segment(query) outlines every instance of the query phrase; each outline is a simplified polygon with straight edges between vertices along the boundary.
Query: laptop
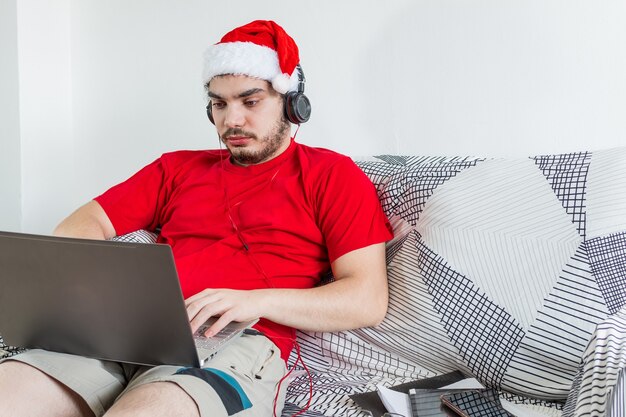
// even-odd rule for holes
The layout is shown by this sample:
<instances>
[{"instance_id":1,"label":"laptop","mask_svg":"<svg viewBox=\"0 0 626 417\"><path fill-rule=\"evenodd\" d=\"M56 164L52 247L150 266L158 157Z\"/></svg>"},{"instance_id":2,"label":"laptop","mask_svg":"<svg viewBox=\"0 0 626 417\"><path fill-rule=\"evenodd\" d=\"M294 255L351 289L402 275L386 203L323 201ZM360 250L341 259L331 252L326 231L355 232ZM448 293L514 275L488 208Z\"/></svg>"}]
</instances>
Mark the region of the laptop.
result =
<instances>
[{"instance_id":1,"label":"laptop","mask_svg":"<svg viewBox=\"0 0 626 417\"><path fill-rule=\"evenodd\" d=\"M213 323L208 321L194 336L190 326L171 249L168 245L91 240L5 232L0 232L0 333L8 345L29 348L37 348L101 359L145 365L167 364L194 367L201 367L221 350L256 322L232 323L216 336L207 339L199 334Z\"/></svg>"}]
</instances>

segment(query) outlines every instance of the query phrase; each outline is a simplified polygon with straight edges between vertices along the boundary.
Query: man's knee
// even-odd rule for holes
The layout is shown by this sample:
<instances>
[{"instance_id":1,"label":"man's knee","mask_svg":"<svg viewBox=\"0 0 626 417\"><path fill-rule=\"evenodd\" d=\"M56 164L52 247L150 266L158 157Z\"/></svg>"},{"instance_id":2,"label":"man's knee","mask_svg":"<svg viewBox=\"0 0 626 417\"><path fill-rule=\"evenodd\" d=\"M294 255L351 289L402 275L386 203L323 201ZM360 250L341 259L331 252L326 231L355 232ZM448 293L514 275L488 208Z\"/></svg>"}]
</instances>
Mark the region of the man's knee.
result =
<instances>
[{"instance_id":1,"label":"man's knee","mask_svg":"<svg viewBox=\"0 0 626 417\"><path fill-rule=\"evenodd\" d=\"M84 401L64 385L35 368L19 361L10 360L0 363L0 395L3 399L0 403L0 417L9 416L13 417L38 415L61 416L92 417L93 414Z\"/></svg>"},{"instance_id":2,"label":"man's knee","mask_svg":"<svg viewBox=\"0 0 626 417\"><path fill-rule=\"evenodd\" d=\"M170 382L154 382L139 386L123 394L103 417L156 417L160 416L175 417L179 416L183 417L199 417L199 413L198 408L194 400L182 389L177 384Z\"/></svg>"},{"instance_id":3,"label":"man's knee","mask_svg":"<svg viewBox=\"0 0 626 417\"><path fill-rule=\"evenodd\" d=\"M21 391L22 386L29 387L36 386L40 384L46 384L50 378L39 370L27 364L17 361L10 360L0 363L0 386L4 392L4 390L9 390L20 389Z\"/></svg>"}]
</instances>

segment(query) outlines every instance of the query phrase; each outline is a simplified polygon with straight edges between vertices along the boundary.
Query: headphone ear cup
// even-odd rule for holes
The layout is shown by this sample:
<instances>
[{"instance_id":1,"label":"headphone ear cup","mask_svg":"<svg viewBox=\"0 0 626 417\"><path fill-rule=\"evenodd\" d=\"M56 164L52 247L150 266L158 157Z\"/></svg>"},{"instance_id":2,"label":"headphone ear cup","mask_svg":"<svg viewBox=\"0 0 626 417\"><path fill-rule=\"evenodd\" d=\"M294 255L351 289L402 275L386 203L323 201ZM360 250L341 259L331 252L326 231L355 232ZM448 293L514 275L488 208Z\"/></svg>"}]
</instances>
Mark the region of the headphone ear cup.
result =
<instances>
[{"instance_id":1,"label":"headphone ear cup","mask_svg":"<svg viewBox=\"0 0 626 417\"><path fill-rule=\"evenodd\" d=\"M285 99L285 116L291 123L298 124L304 123L309 120L311 113L311 105L309 100L303 92L294 91L286 94Z\"/></svg>"},{"instance_id":2,"label":"headphone ear cup","mask_svg":"<svg viewBox=\"0 0 626 417\"><path fill-rule=\"evenodd\" d=\"M215 125L215 124L212 113L212 103L210 100L206 108L207 114L207 116L212 124Z\"/></svg>"}]
</instances>

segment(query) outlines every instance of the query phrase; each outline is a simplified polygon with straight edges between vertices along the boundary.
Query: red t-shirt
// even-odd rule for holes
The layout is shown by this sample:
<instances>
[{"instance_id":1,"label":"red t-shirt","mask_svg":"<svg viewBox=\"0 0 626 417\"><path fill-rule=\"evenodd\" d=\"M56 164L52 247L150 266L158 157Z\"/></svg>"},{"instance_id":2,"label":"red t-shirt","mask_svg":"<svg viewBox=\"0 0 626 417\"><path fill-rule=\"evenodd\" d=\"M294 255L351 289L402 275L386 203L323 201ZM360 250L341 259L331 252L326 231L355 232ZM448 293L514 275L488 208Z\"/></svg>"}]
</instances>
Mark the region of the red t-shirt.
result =
<instances>
[{"instance_id":1,"label":"red t-shirt","mask_svg":"<svg viewBox=\"0 0 626 417\"><path fill-rule=\"evenodd\" d=\"M124 182L113 187L95 199L105 210L119 236L139 229L160 230L157 242L169 244L172 248L183 294L187 298L207 288L251 289L272 287L283 288L309 288L315 286L330 268L330 263L348 252L391 239L392 233L388 221L382 210L373 184L351 159L331 151L297 144L292 140L288 149L276 158L262 164L243 167L231 163L227 150L183 151L166 153ZM295 333L293 329L262 319L255 326L277 344L284 359L288 358Z\"/></svg>"}]
</instances>

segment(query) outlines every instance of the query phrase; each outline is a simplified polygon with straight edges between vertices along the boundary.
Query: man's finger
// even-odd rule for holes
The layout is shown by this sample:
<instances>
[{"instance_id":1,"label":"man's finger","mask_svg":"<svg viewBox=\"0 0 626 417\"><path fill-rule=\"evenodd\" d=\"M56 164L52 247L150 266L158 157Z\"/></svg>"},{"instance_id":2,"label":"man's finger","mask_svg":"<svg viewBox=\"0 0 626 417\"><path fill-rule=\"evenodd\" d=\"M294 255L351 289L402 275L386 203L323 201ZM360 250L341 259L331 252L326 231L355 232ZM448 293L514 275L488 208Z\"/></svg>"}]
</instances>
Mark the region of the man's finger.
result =
<instances>
[{"instance_id":1,"label":"man's finger","mask_svg":"<svg viewBox=\"0 0 626 417\"><path fill-rule=\"evenodd\" d=\"M217 291L214 289L206 289L184 300L186 306L188 306L198 300L208 296L209 295L213 294Z\"/></svg>"},{"instance_id":2,"label":"man's finger","mask_svg":"<svg viewBox=\"0 0 626 417\"><path fill-rule=\"evenodd\" d=\"M191 321L198 313L208 306L215 303L219 301L219 299L216 294L212 294L208 296L199 297L195 300L190 300L186 307L189 320Z\"/></svg>"},{"instance_id":3,"label":"man's finger","mask_svg":"<svg viewBox=\"0 0 626 417\"><path fill-rule=\"evenodd\" d=\"M218 304L209 304L204 306L196 312L192 318L190 318L190 323L192 327L193 332L197 331L209 318L220 315L223 311L223 308Z\"/></svg>"},{"instance_id":4,"label":"man's finger","mask_svg":"<svg viewBox=\"0 0 626 417\"><path fill-rule=\"evenodd\" d=\"M205 332L205 336L207 337L211 337L215 335L221 331L226 325L232 321L229 317L229 315L227 314L222 314L224 315L220 316L218 320Z\"/></svg>"}]
</instances>

